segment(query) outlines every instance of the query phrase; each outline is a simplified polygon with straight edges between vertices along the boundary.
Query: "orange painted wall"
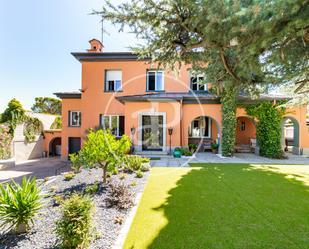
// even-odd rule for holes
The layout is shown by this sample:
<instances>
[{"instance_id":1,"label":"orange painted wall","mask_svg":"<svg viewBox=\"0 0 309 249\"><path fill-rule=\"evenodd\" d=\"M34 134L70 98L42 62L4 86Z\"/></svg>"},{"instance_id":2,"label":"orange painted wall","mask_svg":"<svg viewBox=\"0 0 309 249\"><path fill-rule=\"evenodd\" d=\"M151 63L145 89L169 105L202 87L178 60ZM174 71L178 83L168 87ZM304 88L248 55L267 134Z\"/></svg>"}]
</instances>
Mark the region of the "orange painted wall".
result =
<instances>
[{"instance_id":1,"label":"orange painted wall","mask_svg":"<svg viewBox=\"0 0 309 249\"><path fill-rule=\"evenodd\" d=\"M219 104L203 104L199 105L195 104L184 104L183 107L183 124L182 135L183 139L182 144L186 146L188 145L188 132L189 126L194 119L200 116L207 116L213 119L212 126L213 130L212 131L212 136L215 140L217 137L218 132L217 125L219 126L219 130L221 130L221 105Z\"/></svg>"},{"instance_id":2,"label":"orange painted wall","mask_svg":"<svg viewBox=\"0 0 309 249\"><path fill-rule=\"evenodd\" d=\"M62 131L60 130L52 130L54 131L49 130L48 131L44 131L44 151L48 152L47 153L48 156L49 154L49 147L50 143L53 139L58 137L62 137Z\"/></svg>"},{"instance_id":3,"label":"orange painted wall","mask_svg":"<svg viewBox=\"0 0 309 249\"><path fill-rule=\"evenodd\" d=\"M167 102L163 103L159 102L127 102L125 105L125 133L130 136L130 131L132 127L136 128L136 131L134 135L134 145L138 145L137 141L138 141L140 134L138 130L139 122L139 116L142 112L146 115L148 112L150 115L156 113L165 113L166 117L166 125L165 129L166 135L166 140L165 142L166 146L169 146L169 138L167 129L172 126L173 130L172 141L172 146L179 146L180 142L180 107L181 107L180 103L175 101L176 102Z\"/></svg>"},{"instance_id":4,"label":"orange painted wall","mask_svg":"<svg viewBox=\"0 0 309 249\"><path fill-rule=\"evenodd\" d=\"M119 115L124 113L124 105L115 99L116 96L128 95L145 94L146 92L146 73L147 69L155 69L156 67L141 61L127 61L121 62L115 61L117 62L82 62L82 86L83 92L81 102L81 110L84 115L82 126L82 130L86 129L99 124L99 114L114 114ZM188 91L189 87L190 87L188 67L183 67L179 75L175 75L171 72L165 72L165 80L164 84L166 92L181 92ZM121 69L122 71L122 82L123 90L122 92L114 93L104 92L105 70L112 70Z\"/></svg>"},{"instance_id":5,"label":"orange painted wall","mask_svg":"<svg viewBox=\"0 0 309 249\"><path fill-rule=\"evenodd\" d=\"M69 127L69 119L68 115L69 111L77 111L82 110L81 107L81 99L63 99L62 102L62 136L61 154L63 158L67 158L68 154L68 138L71 137L83 137L84 135L84 130L80 127ZM81 115L82 123L84 122L83 111Z\"/></svg>"},{"instance_id":6,"label":"orange painted wall","mask_svg":"<svg viewBox=\"0 0 309 249\"><path fill-rule=\"evenodd\" d=\"M237 118L236 143L238 145L249 145L250 143L250 139L252 139L256 138L256 130L255 126L253 122L250 118L246 117L239 117ZM245 124L245 129L243 132L241 129L241 125L243 121Z\"/></svg>"}]
</instances>

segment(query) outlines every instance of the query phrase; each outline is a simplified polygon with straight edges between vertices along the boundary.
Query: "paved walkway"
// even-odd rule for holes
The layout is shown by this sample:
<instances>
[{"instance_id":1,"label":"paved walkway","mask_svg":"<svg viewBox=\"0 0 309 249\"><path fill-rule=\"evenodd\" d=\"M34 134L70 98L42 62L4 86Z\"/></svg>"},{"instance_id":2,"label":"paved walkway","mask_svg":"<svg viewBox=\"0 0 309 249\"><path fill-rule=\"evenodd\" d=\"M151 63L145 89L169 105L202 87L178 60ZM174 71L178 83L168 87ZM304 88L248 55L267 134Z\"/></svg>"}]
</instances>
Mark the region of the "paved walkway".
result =
<instances>
[{"instance_id":1,"label":"paved walkway","mask_svg":"<svg viewBox=\"0 0 309 249\"><path fill-rule=\"evenodd\" d=\"M23 176L36 176L38 180L39 179L44 179L45 177L54 176L59 171L63 169L64 169L64 167L68 168L68 162L61 161L59 158L46 158L42 159L30 160L24 162L18 163L17 163L15 167L6 169L0 170L0 183L3 182L9 181L10 179L14 179L15 181L20 182Z\"/></svg>"},{"instance_id":2,"label":"paved walkway","mask_svg":"<svg viewBox=\"0 0 309 249\"><path fill-rule=\"evenodd\" d=\"M298 156L289 154L287 159L271 159L263 157L257 156L255 154L245 153L237 153L234 157L230 158L224 158L216 154L210 153L204 152L206 153L197 153L195 158L186 159L184 158L178 159L180 158L166 157L168 156L163 157L159 160L152 160L151 165L155 167L179 167L183 166L184 167L188 166L188 163L245 163L278 164L305 164L309 166L309 158L304 156Z\"/></svg>"}]
</instances>

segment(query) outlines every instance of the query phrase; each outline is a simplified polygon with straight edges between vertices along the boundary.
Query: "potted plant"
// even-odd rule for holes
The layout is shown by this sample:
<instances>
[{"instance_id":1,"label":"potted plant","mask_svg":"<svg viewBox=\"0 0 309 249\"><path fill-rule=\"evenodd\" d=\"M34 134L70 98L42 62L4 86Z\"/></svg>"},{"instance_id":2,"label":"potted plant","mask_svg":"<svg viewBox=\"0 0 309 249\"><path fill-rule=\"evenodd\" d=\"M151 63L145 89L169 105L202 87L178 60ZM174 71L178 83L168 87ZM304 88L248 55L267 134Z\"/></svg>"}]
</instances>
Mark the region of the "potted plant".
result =
<instances>
[{"instance_id":1,"label":"potted plant","mask_svg":"<svg viewBox=\"0 0 309 249\"><path fill-rule=\"evenodd\" d=\"M211 145L211 149L214 154L217 154L218 152L219 144L215 142L212 142Z\"/></svg>"},{"instance_id":2,"label":"potted plant","mask_svg":"<svg viewBox=\"0 0 309 249\"><path fill-rule=\"evenodd\" d=\"M198 145L196 144L189 144L188 146L190 151L193 153L195 153L197 149Z\"/></svg>"},{"instance_id":3,"label":"potted plant","mask_svg":"<svg viewBox=\"0 0 309 249\"><path fill-rule=\"evenodd\" d=\"M181 148L177 147L176 147L173 152L173 156L176 158L181 158L182 154L181 152Z\"/></svg>"}]
</instances>

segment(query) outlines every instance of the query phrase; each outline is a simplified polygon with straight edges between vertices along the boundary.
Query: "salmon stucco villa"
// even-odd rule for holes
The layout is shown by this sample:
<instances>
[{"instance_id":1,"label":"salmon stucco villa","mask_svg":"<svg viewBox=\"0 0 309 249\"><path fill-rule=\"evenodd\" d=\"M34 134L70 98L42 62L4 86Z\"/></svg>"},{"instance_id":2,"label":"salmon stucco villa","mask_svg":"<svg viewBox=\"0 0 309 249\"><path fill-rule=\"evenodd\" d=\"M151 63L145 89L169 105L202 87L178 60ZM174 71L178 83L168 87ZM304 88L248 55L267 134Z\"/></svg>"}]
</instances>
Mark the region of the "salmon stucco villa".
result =
<instances>
[{"instance_id":1,"label":"salmon stucco villa","mask_svg":"<svg viewBox=\"0 0 309 249\"><path fill-rule=\"evenodd\" d=\"M176 147L186 146L202 141L200 150L209 149L209 144L213 141L217 141L220 145L221 123L221 108L220 99L209 92L210 84L204 84L205 80L204 76L194 74L188 65L182 67L177 75L162 68L158 69L156 65L150 63L146 60L138 60L137 55L127 52L103 52L103 46L100 41L94 39L90 41L91 48L85 52L71 53L82 65L82 75L81 90L73 92L61 92L55 93L62 101L62 119L63 127L61 132L45 134L46 142L45 148L49 154L53 154L53 143L56 139L58 145L61 137L61 158L68 158L69 154L78 151L81 147L88 129L102 126L110 129L115 136L126 134L131 138L136 152L159 151L166 154L169 150L169 146ZM306 119L307 107L298 107L288 111L284 121L289 124L284 132L283 147L290 149L294 154L309 153L309 134ZM237 108L237 131L236 150L250 152L255 147L256 131L254 122L248 117L243 109ZM282 99L282 97L273 95L261 95L260 100L274 100ZM252 101L244 96L239 96L240 100L247 101Z\"/></svg>"}]
</instances>

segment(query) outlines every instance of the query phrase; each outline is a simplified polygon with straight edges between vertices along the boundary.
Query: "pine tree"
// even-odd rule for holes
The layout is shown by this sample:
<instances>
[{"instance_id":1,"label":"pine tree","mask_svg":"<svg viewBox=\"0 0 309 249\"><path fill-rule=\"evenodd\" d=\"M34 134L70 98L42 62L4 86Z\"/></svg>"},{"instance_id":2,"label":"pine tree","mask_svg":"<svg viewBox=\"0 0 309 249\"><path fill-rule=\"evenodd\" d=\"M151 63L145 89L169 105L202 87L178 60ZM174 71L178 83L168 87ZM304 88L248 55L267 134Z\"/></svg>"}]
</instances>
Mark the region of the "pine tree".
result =
<instances>
[{"instance_id":1,"label":"pine tree","mask_svg":"<svg viewBox=\"0 0 309 249\"><path fill-rule=\"evenodd\" d=\"M127 24L132 30L145 44L133 49L141 58L150 57L160 65L172 68L177 67L183 63L190 63L195 70L203 71L207 76L208 81L212 82L217 92L221 96L222 108L222 154L229 157L233 154L235 142L237 96L240 92L249 93L255 93L271 84L279 84L286 81L307 79L308 73L309 18L309 0L233 0L142 0L135 0L115 6L107 1L102 11L94 12L113 23L121 25L121 31Z\"/></svg>"}]
</instances>

